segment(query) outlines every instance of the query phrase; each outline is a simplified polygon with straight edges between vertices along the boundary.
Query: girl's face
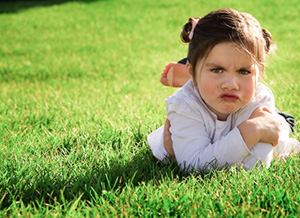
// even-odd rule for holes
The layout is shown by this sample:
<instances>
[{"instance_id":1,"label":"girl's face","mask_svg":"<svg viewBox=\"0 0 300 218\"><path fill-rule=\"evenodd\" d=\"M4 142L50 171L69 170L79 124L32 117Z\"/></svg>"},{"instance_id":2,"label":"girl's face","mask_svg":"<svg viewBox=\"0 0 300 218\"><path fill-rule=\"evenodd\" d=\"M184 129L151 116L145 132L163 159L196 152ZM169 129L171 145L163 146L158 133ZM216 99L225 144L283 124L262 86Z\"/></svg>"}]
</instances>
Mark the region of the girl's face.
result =
<instances>
[{"instance_id":1,"label":"girl's face","mask_svg":"<svg viewBox=\"0 0 300 218\"><path fill-rule=\"evenodd\" d=\"M228 115L237 111L248 103L249 103L255 93L259 77L258 68L250 55L238 48L236 44L232 42L223 42L214 46L205 60L199 60L196 69L196 83L201 96L210 110L216 114L219 120L227 120ZM188 62L187 66L191 74L192 71L191 66Z\"/></svg>"}]
</instances>

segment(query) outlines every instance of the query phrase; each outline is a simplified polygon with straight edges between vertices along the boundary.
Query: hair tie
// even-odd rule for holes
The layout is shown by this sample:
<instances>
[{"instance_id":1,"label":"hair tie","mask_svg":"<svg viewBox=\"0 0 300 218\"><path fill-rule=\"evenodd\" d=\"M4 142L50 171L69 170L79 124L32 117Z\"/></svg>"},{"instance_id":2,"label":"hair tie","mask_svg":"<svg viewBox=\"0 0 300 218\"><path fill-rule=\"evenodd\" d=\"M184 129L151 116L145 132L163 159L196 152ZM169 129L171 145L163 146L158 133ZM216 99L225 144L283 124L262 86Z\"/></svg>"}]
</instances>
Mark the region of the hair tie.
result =
<instances>
[{"instance_id":1,"label":"hair tie","mask_svg":"<svg viewBox=\"0 0 300 218\"><path fill-rule=\"evenodd\" d=\"M190 18L193 20L192 27L192 29L190 33L189 34L189 39L192 40L194 33L195 27L197 26L199 19Z\"/></svg>"}]
</instances>

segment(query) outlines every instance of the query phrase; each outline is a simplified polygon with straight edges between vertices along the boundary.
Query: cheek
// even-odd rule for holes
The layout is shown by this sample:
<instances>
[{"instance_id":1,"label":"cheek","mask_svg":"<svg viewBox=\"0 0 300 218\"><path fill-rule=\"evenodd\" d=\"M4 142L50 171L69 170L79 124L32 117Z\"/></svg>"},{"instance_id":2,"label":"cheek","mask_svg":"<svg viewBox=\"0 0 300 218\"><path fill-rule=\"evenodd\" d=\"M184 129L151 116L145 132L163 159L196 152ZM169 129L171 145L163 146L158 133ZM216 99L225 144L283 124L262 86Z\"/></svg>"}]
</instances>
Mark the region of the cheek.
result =
<instances>
[{"instance_id":1,"label":"cheek","mask_svg":"<svg viewBox=\"0 0 300 218\"><path fill-rule=\"evenodd\" d=\"M214 94L217 89L216 84L216 80L208 76L203 75L203 76L198 79L197 83L198 89L202 97L206 96L210 96Z\"/></svg>"},{"instance_id":2,"label":"cheek","mask_svg":"<svg viewBox=\"0 0 300 218\"><path fill-rule=\"evenodd\" d=\"M254 78L252 81L248 81L243 84L244 88L244 94L248 100L252 100L251 99L255 94L256 89L257 85L257 82Z\"/></svg>"}]
</instances>

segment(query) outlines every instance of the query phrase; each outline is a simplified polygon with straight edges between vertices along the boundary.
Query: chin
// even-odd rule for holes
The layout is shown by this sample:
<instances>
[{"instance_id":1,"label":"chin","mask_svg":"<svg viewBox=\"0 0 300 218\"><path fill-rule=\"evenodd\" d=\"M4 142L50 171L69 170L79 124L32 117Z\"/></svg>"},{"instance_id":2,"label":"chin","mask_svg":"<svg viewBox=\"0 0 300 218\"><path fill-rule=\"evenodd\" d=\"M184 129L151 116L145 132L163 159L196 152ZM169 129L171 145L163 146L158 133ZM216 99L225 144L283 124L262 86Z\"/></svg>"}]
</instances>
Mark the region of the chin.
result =
<instances>
[{"instance_id":1,"label":"chin","mask_svg":"<svg viewBox=\"0 0 300 218\"><path fill-rule=\"evenodd\" d=\"M225 105L220 109L225 113L232 113L236 111L237 111L237 107L233 105Z\"/></svg>"}]
</instances>

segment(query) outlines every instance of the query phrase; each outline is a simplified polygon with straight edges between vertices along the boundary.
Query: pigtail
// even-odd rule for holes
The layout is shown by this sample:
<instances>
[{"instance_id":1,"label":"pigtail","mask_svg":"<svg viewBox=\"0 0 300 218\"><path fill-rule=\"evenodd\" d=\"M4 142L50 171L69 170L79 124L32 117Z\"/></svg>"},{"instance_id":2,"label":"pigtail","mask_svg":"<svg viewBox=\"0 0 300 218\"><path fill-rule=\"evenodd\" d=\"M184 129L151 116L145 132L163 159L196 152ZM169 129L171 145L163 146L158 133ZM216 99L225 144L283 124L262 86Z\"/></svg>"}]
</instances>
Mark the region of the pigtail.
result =
<instances>
[{"instance_id":1,"label":"pigtail","mask_svg":"<svg viewBox=\"0 0 300 218\"><path fill-rule=\"evenodd\" d=\"M201 19L199 18L189 18L189 20L187 22L183 27L181 33L181 40L185 43L186 43L190 42L191 38L190 40L190 36L189 38L191 32L193 28L193 24L194 20Z\"/></svg>"},{"instance_id":2,"label":"pigtail","mask_svg":"<svg viewBox=\"0 0 300 218\"><path fill-rule=\"evenodd\" d=\"M270 32L267 29L263 28L262 27L263 38L264 38L266 43L265 44L265 48L266 54L270 54L274 53L276 49L276 45L274 41L272 40L272 36Z\"/></svg>"}]
</instances>

